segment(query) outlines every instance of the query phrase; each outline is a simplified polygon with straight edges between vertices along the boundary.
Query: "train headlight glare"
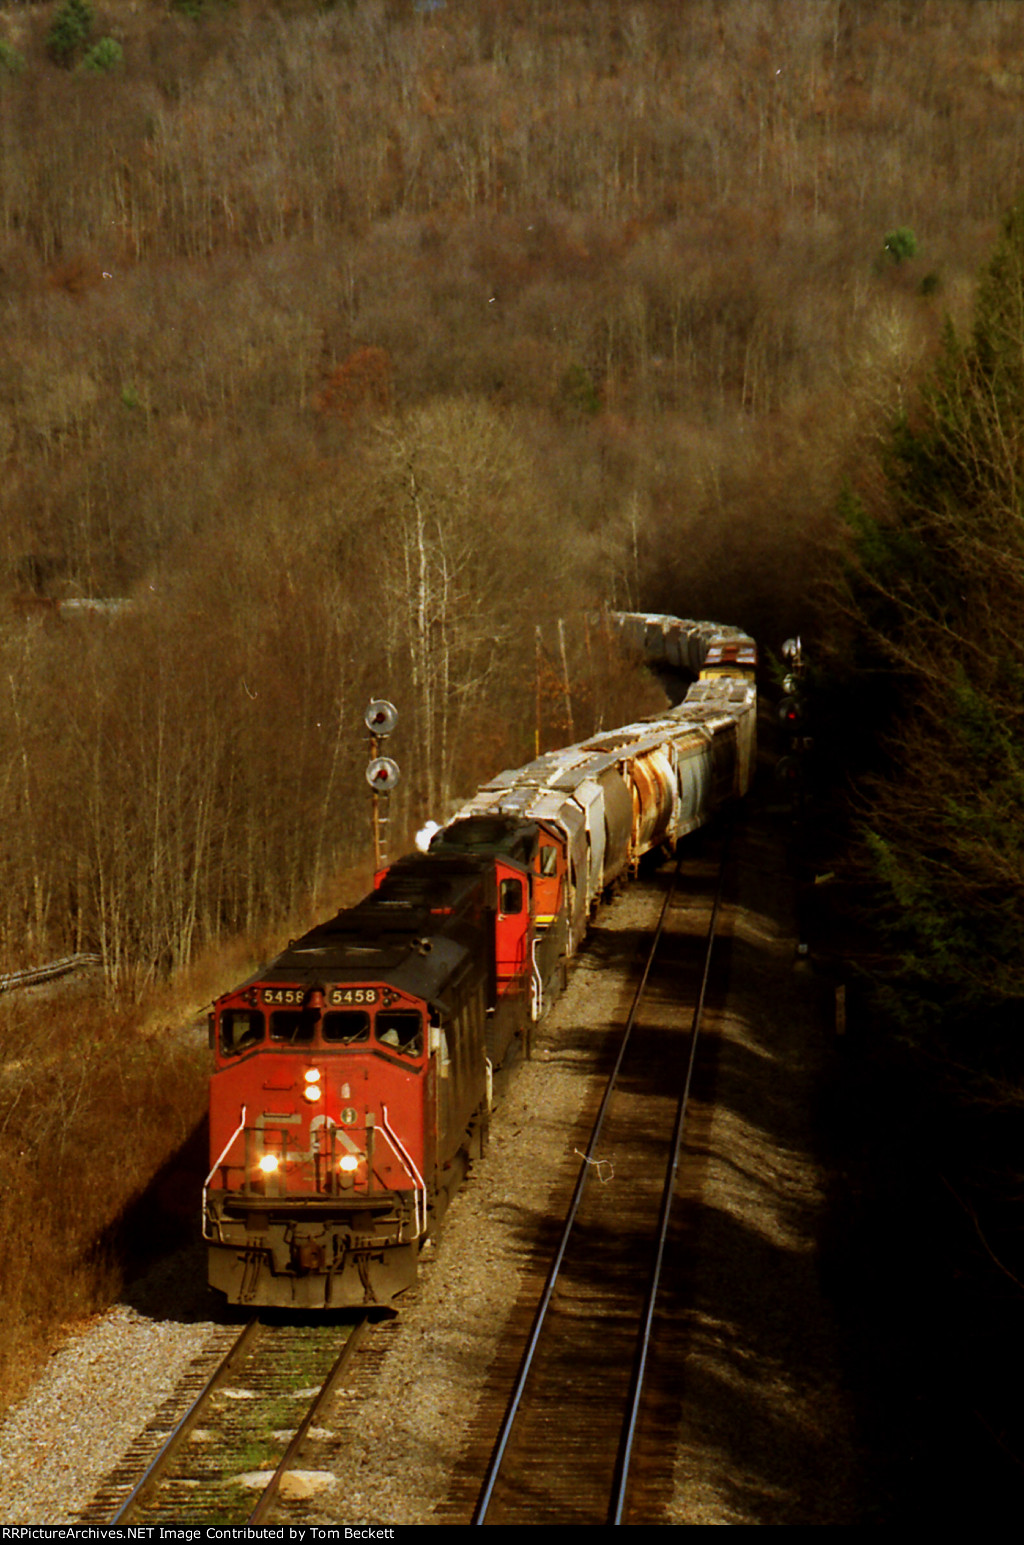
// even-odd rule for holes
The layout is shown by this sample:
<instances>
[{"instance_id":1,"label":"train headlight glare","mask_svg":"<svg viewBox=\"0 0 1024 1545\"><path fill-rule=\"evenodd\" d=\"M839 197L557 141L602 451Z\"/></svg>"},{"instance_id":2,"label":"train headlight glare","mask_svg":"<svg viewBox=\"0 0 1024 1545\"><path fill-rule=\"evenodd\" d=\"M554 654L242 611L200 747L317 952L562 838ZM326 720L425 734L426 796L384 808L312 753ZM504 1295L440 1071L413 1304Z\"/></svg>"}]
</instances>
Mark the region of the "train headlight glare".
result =
<instances>
[{"instance_id":1,"label":"train headlight glare","mask_svg":"<svg viewBox=\"0 0 1024 1545\"><path fill-rule=\"evenodd\" d=\"M321 1097L322 1091L320 1085L315 1083L307 1083L303 1092L306 1099L311 1102L318 1101Z\"/></svg>"},{"instance_id":2,"label":"train headlight glare","mask_svg":"<svg viewBox=\"0 0 1024 1545\"><path fill-rule=\"evenodd\" d=\"M353 1173L357 1170L359 1162L358 1156L351 1154L345 1154L339 1159L338 1168L342 1171L348 1173Z\"/></svg>"},{"instance_id":3,"label":"train headlight glare","mask_svg":"<svg viewBox=\"0 0 1024 1545\"><path fill-rule=\"evenodd\" d=\"M260 1158L258 1167L263 1174L268 1175L276 1173L279 1168L279 1160L276 1155L267 1153Z\"/></svg>"},{"instance_id":4,"label":"train headlight glare","mask_svg":"<svg viewBox=\"0 0 1024 1545\"><path fill-rule=\"evenodd\" d=\"M304 1078L307 1084L319 1083L321 1079L321 1071L317 1068L310 1068L305 1071Z\"/></svg>"}]
</instances>

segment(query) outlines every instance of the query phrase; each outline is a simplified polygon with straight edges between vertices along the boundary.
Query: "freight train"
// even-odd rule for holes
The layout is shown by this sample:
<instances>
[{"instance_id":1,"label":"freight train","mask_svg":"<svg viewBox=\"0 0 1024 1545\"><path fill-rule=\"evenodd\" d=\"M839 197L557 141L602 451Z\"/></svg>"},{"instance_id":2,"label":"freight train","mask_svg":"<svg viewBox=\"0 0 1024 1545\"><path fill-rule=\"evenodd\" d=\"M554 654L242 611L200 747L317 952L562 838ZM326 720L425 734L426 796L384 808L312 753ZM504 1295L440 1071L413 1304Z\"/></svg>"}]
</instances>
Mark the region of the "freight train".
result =
<instances>
[{"instance_id":1,"label":"freight train","mask_svg":"<svg viewBox=\"0 0 1024 1545\"><path fill-rule=\"evenodd\" d=\"M208 1249L210 1283L232 1303L310 1310L390 1302L415 1281L420 1248L434 1232L469 1163L484 1150L496 1071L507 1065L559 989L600 895L652 850L668 849L748 788L753 771L756 725L756 646L735 628L626 613L614 618L623 638L657 667L695 679L679 707L546 755L492 779L435 834L428 851L403 858L386 870L370 896L299 938L257 974L218 1000L211 1015L210 1171L203 1190L203 1233Z\"/></svg>"}]
</instances>

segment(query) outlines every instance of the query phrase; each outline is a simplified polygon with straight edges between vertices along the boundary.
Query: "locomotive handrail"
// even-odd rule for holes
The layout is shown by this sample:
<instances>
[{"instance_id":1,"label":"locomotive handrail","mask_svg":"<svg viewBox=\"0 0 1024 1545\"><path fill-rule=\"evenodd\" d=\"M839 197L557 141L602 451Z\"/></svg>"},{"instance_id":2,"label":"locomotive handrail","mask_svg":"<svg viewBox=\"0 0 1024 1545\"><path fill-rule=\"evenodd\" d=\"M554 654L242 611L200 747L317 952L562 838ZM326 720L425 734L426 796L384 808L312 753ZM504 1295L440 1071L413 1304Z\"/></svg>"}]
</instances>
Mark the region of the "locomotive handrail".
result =
<instances>
[{"instance_id":1,"label":"locomotive handrail","mask_svg":"<svg viewBox=\"0 0 1024 1545\"><path fill-rule=\"evenodd\" d=\"M426 1225L426 1210L425 1205L426 1187L425 1182L407 1151L391 1128L386 1105L382 1101L381 1106L383 1130L393 1149L414 1181L415 1217L417 1236L424 1232ZM423 1210L421 1215L421 1192L423 1199Z\"/></svg>"},{"instance_id":2,"label":"locomotive handrail","mask_svg":"<svg viewBox=\"0 0 1024 1545\"><path fill-rule=\"evenodd\" d=\"M226 1156L239 1135L244 1133L247 1113L247 1107L243 1106L241 1112L241 1119L238 1127L231 1136L218 1157L204 1183L202 1193L202 1206L203 1210L202 1229L202 1236L206 1241L213 1238L212 1234L207 1233L207 1220L208 1216L207 1203L209 1187L214 1176L223 1163Z\"/></svg>"},{"instance_id":3,"label":"locomotive handrail","mask_svg":"<svg viewBox=\"0 0 1024 1545\"><path fill-rule=\"evenodd\" d=\"M544 1007L543 984L536 955L538 940L534 934L531 944L531 985L532 989L531 998L531 1016L534 1023L539 1022L542 1016Z\"/></svg>"}]
</instances>

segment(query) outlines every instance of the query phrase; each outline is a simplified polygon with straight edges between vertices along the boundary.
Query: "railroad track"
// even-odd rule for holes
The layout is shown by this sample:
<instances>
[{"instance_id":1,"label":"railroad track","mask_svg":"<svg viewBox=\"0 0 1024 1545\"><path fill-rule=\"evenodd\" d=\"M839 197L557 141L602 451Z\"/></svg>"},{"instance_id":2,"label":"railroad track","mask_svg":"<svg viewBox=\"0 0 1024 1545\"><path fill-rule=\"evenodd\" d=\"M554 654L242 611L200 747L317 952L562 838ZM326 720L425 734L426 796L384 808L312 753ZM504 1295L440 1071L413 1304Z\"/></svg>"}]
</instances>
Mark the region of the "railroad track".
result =
<instances>
[{"instance_id":1,"label":"railroad track","mask_svg":"<svg viewBox=\"0 0 1024 1545\"><path fill-rule=\"evenodd\" d=\"M364 1375L354 1365L364 1358L369 1366L380 1362L380 1347L367 1359L372 1328L385 1337L394 1317L374 1321L366 1310L344 1319L336 1315L327 1323L277 1324L257 1315L242 1328L224 1326L173 1397L139 1437L78 1518L80 1524L238 1523L254 1525L265 1522L276 1503L285 1504L281 1485L310 1441L330 1439L334 1434L320 1427L343 1380L349 1385ZM319 1473L325 1487L331 1483L329 1470Z\"/></svg>"},{"instance_id":2,"label":"railroad track","mask_svg":"<svg viewBox=\"0 0 1024 1545\"><path fill-rule=\"evenodd\" d=\"M673 875L620 1042L548 1273L528 1332L518 1328L526 1346L480 1484L480 1450L454 1482L447 1516L466 1518L467 1489L474 1488L473 1522L506 1524L656 1522L673 1433L675 1397L657 1344L666 1324L659 1310L676 1301L681 1268L675 1259L665 1280L667 1250L673 1231L672 1200L677 1188L677 1165L710 971L725 861L724 854L712 881L713 895L703 907L703 932L672 920L682 909ZM682 980L693 986L688 1004L678 1000Z\"/></svg>"}]
</instances>

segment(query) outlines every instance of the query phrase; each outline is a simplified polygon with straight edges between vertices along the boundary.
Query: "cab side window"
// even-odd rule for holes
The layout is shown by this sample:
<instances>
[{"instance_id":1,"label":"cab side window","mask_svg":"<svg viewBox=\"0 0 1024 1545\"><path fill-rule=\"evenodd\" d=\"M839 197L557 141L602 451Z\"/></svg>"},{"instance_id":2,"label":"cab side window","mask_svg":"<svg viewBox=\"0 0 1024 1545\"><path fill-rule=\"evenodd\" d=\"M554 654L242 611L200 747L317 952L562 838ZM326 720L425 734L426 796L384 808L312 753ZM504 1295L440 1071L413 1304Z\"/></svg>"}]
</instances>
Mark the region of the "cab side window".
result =
<instances>
[{"instance_id":1,"label":"cab side window","mask_svg":"<svg viewBox=\"0 0 1024 1545\"><path fill-rule=\"evenodd\" d=\"M422 1053L422 1027L420 1015L413 1012L396 1010L389 1012L382 1011L377 1014L375 1030L377 1039L380 1044L396 1050L404 1056L417 1057Z\"/></svg>"},{"instance_id":2,"label":"cab side window","mask_svg":"<svg viewBox=\"0 0 1024 1545\"><path fill-rule=\"evenodd\" d=\"M523 909L523 885L521 880L517 878L506 878L501 880L499 894L499 909L502 915L506 916L520 914Z\"/></svg>"}]
</instances>

